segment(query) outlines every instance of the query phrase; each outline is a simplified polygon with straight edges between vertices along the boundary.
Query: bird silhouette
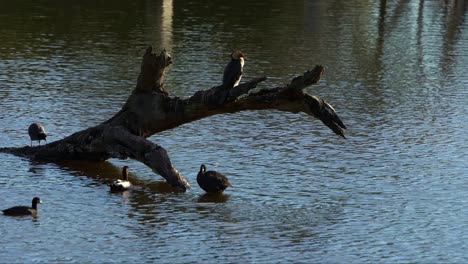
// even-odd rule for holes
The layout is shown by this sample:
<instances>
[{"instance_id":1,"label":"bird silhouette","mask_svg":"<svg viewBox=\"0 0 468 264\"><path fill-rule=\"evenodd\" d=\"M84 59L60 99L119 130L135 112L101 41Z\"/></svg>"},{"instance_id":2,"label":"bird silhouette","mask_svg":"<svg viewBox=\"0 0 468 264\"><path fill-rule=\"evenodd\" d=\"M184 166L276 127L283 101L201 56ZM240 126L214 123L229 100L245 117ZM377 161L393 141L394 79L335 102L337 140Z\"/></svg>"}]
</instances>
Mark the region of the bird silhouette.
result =
<instances>
[{"instance_id":1,"label":"bird silhouette","mask_svg":"<svg viewBox=\"0 0 468 264\"><path fill-rule=\"evenodd\" d=\"M202 189L206 192L209 193L221 193L228 187L232 186L229 181L227 177L224 175L215 171L206 171L206 165L202 164L199 172L197 175L197 182Z\"/></svg>"}]
</instances>

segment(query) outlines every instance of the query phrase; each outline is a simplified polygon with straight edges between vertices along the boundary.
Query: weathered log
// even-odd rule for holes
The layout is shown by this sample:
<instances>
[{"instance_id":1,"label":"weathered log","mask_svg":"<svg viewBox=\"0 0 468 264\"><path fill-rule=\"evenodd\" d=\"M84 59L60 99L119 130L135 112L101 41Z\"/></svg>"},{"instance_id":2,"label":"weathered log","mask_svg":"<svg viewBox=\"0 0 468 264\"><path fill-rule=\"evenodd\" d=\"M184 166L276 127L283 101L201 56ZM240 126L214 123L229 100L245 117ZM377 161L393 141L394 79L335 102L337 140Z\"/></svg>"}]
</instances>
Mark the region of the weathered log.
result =
<instances>
[{"instance_id":1,"label":"weathered log","mask_svg":"<svg viewBox=\"0 0 468 264\"><path fill-rule=\"evenodd\" d=\"M321 65L316 67L295 78L286 86L260 90L255 92L251 91L261 82L266 80L266 77L258 77L233 88L229 90L227 99L223 104L219 104L219 97L226 93L221 85L203 91L199 91L187 98L171 97L164 87L164 77L166 68L172 63L170 55L164 50L157 57L149 46L143 57L140 74L135 88L120 111L111 118L101 124L73 134L65 138L45 145L32 147L14 147L0 148L0 152L8 153L33 159L50 161L71 160L84 160L101 161L111 158L130 158L142 162L164 178L168 183L177 188L185 191L190 186L186 179L172 165L165 149L145 138L154 134L190 122L213 115L250 110L273 109L295 113L303 112L321 120L328 127L338 135L344 137L345 126L336 113L332 106L319 97L308 95L302 91L305 87L318 83L322 76L324 69Z\"/></svg>"}]
</instances>

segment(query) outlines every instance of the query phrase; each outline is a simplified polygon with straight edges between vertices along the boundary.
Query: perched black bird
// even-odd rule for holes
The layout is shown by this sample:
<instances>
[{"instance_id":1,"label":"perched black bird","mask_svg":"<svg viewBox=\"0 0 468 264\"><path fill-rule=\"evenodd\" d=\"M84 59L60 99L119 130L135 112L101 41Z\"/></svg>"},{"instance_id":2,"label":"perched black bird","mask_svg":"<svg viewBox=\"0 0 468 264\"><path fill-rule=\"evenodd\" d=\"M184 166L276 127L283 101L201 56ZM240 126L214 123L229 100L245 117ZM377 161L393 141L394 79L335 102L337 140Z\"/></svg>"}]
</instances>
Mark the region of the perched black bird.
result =
<instances>
[{"instance_id":1,"label":"perched black bird","mask_svg":"<svg viewBox=\"0 0 468 264\"><path fill-rule=\"evenodd\" d=\"M241 79L243 73L244 59L245 58L244 54L240 51L236 50L231 53L231 60L227 65L224 71L223 80L223 86L230 88L234 87L238 85Z\"/></svg>"},{"instance_id":2,"label":"perched black bird","mask_svg":"<svg viewBox=\"0 0 468 264\"><path fill-rule=\"evenodd\" d=\"M118 192L128 190L132 185L128 179L129 168L128 166L124 166L122 170L122 176L123 180L118 179L108 186L110 186L110 190L114 192Z\"/></svg>"},{"instance_id":3,"label":"perched black bird","mask_svg":"<svg viewBox=\"0 0 468 264\"><path fill-rule=\"evenodd\" d=\"M42 203L39 197L34 197L32 201L32 207L22 206L18 206L12 207L1 211L6 215L17 216L25 215L28 215L37 216L38 213L37 206L38 203Z\"/></svg>"},{"instance_id":4,"label":"perched black bird","mask_svg":"<svg viewBox=\"0 0 468 264\"><path fill-rule=\"evenodd\" d=\"M224 71L223 78L223 92L221 100L221 104L225 102L229 94L230 89L238 85L241 79L243 72L244 60L245 56L241 51L237 50L231 53L231 60L227 65Z\"/></svg>"},{"instance_id":5,"label":"perched black bird","mask_svg":"<svg viewBox=\"0 0 468 264\"><path fill-rule=\"evenodd\" d=\"M197 176L197 181L199 185L202 189L208 193L222 193L226 188L232 186L227 178L227 177L222 174L215 171L206 171L206 167L202 164L200 168L200 170Z\"/></svg>"},{"instance_id":6,"label":"perched black bird","mask_svg":"<svg viewBox=\"0 0 468 264\"><path fill-rule=\"evenodd\" d=\"M28 129L28 133L30 137L31 141L31 147L32 145L32 141L39 141L39 146L41 140L45 140L47 142L46 138L47 136L45 129L43 125L39 123L34 123L30 125Z\"/></svg>"}]
</instances>

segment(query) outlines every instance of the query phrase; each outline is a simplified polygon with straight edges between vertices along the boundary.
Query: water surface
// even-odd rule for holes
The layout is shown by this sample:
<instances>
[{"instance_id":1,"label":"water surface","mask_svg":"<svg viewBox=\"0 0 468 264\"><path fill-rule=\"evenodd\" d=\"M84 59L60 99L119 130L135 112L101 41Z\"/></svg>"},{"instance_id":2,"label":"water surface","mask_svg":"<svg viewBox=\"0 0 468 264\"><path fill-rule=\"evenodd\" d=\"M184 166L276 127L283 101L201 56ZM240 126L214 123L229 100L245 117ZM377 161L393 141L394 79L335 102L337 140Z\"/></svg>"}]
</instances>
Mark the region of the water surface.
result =
<instances>
[{"instance_id":1,"label":"water surface","mask_svg":"<svg viewBox=\"0 0 468 264\"><path fill-rule=\"evenodd\" d=\"M0 194L2 209L15 205L28 205L34 196L41 196L40 215L37 219L0 216L0 261L8 263L37 262L41 263L62 262L95 263L113 262L152 263L220 262L233 263L403 263L466 262L468 242L466 174L468 167L468 107L468 26L464 1L331 1L236 1L159 1L83 1L68 3L49 1L4 2L0 11L0 114L2 146L23 146L30 143L26 131L29 124L38 121L44 123L53 141L106 120L119 110L136 84L142 55L149 44L157 50L166 48L175 59L166 78L166 87L174 96L189 96L196 91L218 85L232 49L241 48L248 55L243 80L265 75L269 78L260 88L276 87L317 64L325 65L326 71L321 83L305 90L329 101L349 128L346 140L337 137L319 121L305 115L268 111L254 111L214 116L154 135L149 139L166 148L174 164L194 187L187 193L174 193L162 178L143 165L131 160L110 160L104 163L68 162L60 164L40 163L0 153ZM206 197L196 183L196 174L201 163L226 174L234 185L222 197ZM110 193L106 184L119 176L123 165L130 165L130 177L137 188L122 194Z\"/></svg>"}]
</instances>

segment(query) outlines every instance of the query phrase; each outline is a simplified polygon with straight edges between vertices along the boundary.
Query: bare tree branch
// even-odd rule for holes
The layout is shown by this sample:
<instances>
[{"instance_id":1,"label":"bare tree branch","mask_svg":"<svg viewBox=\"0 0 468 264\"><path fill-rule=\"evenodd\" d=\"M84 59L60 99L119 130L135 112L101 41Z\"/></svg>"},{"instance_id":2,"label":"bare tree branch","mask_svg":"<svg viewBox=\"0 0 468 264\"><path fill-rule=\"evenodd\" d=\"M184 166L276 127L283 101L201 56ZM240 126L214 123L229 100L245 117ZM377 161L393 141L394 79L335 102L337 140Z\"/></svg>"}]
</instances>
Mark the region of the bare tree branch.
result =
<instances>
[{"instance_id":1,"label":"bare tree branch","mask_svg":"<svg viewBox=\"0 0 468 264\"><path fill-rule=\"evenodd\" d=\"M264 109L270 109L297 113L302 112L319 119L327 126L338 135L344 138L346 127L337 115L332 106L321 98L304 93L303 89L320 81L324 70L323 66L317 66L292 79L290 83L282 87L252 91L261 82L265 81L267 77L258 77L226 91L222 85L198 92L187 98L171 97L164 87L164 77L166 68L173 62L170 56L164 49L159 56L153 54L150 46L144 54L139 77L135 88L120 111L111 118L101 124L73 134L63 139L42 146L0 148L0 152L9 153L34 159L53 161L68 160L84 160L101 161L111 158L129 158L142 162L164 178L168 183L177 188L185 191L190 186L187 181L173 166L165 149L145 138L156 133L177 127L183 124L218 114ZM219 98L225 98L227 93L227 99L223 104L219 104Z\"/></svg>"}]
</instances>

